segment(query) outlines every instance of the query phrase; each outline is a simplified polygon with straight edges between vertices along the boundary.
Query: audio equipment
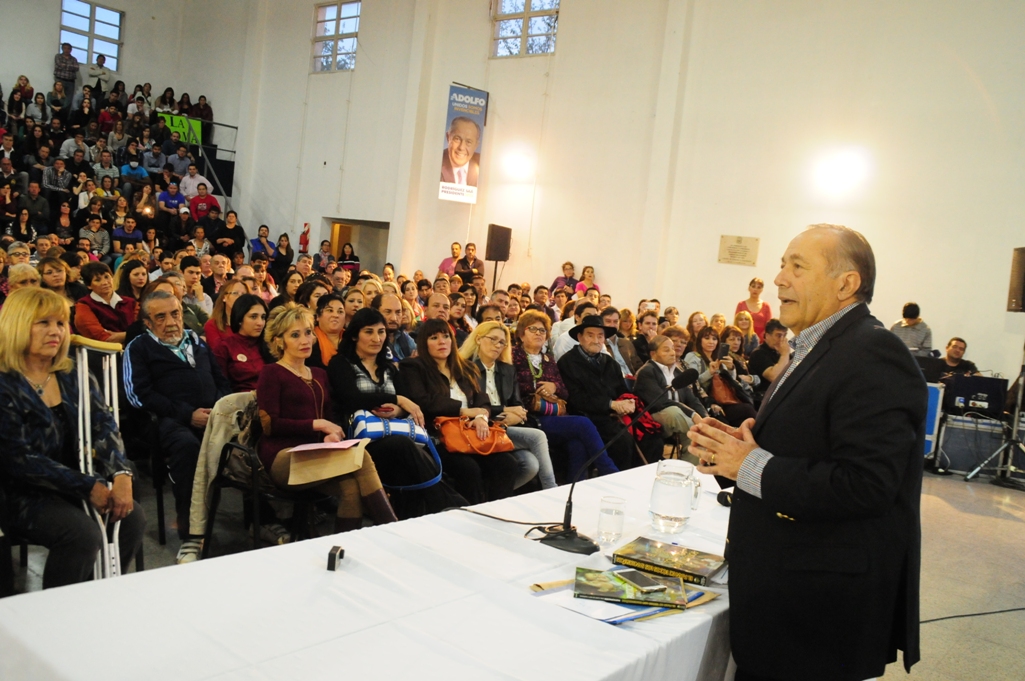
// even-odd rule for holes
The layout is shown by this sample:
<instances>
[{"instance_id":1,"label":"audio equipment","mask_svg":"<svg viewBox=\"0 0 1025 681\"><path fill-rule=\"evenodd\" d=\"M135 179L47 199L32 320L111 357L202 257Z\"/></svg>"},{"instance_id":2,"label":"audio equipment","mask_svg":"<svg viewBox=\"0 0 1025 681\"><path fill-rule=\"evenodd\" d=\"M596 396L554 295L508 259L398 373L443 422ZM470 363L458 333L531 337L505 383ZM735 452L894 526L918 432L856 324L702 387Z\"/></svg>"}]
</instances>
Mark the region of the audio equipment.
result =
<instances>
[{"instance_id":1,"label":"audio equipment","mask_svg":"<svg viewBox=\"0 0 1025 681\"><path fill-rule=\"evenodd\" d=\"M1021 312L1025 311L1025 248L1015 248L1013 252L1007 306L1007 311L1012 312Z\"/></svg>"},{"instance_id":2,"label":"audio equipment","mask_svg":"<svg viewBox=\"0 0 1025 681\"><path fill-rule=\"evenodd\" d=\"M512 231L512 229L495 224L489 224L488 229L485 260L496 262L505 262L509 260Z\"/></svg>"}]
</instances>

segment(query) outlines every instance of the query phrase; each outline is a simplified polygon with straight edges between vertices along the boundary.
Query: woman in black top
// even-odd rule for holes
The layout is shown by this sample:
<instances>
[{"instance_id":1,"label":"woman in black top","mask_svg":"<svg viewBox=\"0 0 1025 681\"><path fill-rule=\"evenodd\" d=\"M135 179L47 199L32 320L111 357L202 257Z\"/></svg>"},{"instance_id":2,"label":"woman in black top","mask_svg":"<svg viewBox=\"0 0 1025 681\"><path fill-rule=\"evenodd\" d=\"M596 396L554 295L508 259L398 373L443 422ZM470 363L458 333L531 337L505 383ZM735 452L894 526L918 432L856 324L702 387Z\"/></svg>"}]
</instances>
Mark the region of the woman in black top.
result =
<instances>
[{"instance_id":1,"label":"woman in black top","mask_svg":"<svg viewBox=\"0 0 1025 681\"><path fill-rule=\"evenodd\" d=\"M400 365L398 393L408 398L423 411L428 432L437 435L434 421L435 417L464 417L472 419L479 435L486 435L490 413L490 402L487 396L479 390L477 371L473 365L460 357L453 347L454 340L451 328L445 320L433 319L424 322L417 335L417 357L404 360ZM472 504L508 497L512 492L519 465L511 452L494 453L487 456L468 454L449 453L439 446L439 451L446 473L451 475L456 490Z\"/></svg>"},{"instance_id":2,"label":"woman in black top","mask_svg":"<svg viewBox=\"0 0 1025 681\"><path fill-rule=\"evenodd\" d=\"M369 411L382 418L389 419L411 418L417 425L424 426L424 414L416 404L396 391L398 371L387 356L385 320L379 311L367 308L357 312L346 329L337 354L332 359L327 369L336 417L346 429L357 410ZM365 450L372 456L383 484L391 488L419 484L432 478L438 473L432 457L404 435L389 435L371 442ZM438 512L448 507L465 505L467 501L441 481L422 490L389 490L392 505L398 518L403 519Z\"/></svg>"},{"instance_id":3,"label":"woman in black top","mask_svg":"<svg viewBox=\"0 0 1025 681\"><path fill-rule=\"evenodd\" d=\"M273 254L269 254L271 259L270 271L276 285L280 291L284 289L283 283L292 264L295 255L290 243L287 233L280 236Z\"/></svg>"}]
</instances>

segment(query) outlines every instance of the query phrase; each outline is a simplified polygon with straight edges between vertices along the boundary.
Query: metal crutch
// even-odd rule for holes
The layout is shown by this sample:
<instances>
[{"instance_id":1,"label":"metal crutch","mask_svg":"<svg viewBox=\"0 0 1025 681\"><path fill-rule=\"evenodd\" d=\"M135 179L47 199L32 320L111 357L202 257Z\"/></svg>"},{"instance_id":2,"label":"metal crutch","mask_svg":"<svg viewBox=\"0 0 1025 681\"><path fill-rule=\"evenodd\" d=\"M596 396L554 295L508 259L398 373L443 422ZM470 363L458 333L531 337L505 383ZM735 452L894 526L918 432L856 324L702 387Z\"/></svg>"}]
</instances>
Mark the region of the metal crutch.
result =
<instances>
[{"instance_id":1,"label":"metal crutch","mask_svg":"<svg viewBox=\"0 0 1025 681\"><path fill-rule=\"evenodd\" d=\"M73 334L71 341L75 348L79 391L78 422L80 470L90 476L94 473L91 425L91 415L90 373L88 363L88 353L90 349L100 353L102 357L103 390L106 403L113 411L115 421L119 426L118 405L118 382L116 358L121 349L121 344L99 342ZM96 510L87 499L84 503L86 513L96 521L104 537L94 571L94 578L99 579L121 575L119 540L120 521L115 522L111 539L107 540L107 517Z\"/></svg>"}]
</instances>

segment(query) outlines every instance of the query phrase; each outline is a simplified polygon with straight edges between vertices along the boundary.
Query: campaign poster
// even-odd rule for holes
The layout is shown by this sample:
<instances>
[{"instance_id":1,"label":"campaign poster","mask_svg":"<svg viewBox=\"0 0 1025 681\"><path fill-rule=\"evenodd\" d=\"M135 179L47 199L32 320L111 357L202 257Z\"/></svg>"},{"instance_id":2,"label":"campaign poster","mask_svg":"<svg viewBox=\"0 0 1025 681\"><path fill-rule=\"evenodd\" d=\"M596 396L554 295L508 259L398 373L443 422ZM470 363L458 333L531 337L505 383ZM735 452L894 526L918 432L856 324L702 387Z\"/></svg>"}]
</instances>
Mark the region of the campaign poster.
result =
<instances>
[{"instance_id":1,"label":"campaign poster","mask_svg":"<svg viewBox=\"0 0 1025 681\"><path fill-rule=\"evenodd\" d=\"M488 92L452 85L449 93L444 142L442 153L439 199L474 204L477 200L477 194L480 176L480 158L488 101Z\"/></svg>"}]
</instances>

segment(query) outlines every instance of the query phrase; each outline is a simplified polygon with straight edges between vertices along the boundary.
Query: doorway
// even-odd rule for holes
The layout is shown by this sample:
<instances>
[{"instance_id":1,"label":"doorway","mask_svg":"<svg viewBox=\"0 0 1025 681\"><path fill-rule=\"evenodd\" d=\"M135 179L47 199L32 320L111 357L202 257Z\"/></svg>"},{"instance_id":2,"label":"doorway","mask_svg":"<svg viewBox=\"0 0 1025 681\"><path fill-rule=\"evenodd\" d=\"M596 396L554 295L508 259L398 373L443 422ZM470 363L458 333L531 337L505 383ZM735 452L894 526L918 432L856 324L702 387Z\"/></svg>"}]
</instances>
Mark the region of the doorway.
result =
<instances>
[{"instance_id":1,"label":"doorway","mask_svg":"<svg viewBox=\"0 0 1025 681\"><path fill-rule=\"evenodd\" d=\"M380 275L387 260L387 249L390 223L378 221L356 220L333 218L324 218L329 224L329 228L332 254L339 259L344 243L351 243L355 254L359 257L361 269Z\"/></svg>"}]
</instances>

